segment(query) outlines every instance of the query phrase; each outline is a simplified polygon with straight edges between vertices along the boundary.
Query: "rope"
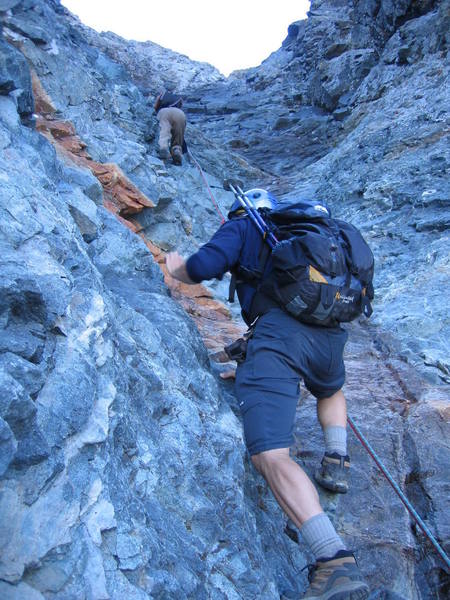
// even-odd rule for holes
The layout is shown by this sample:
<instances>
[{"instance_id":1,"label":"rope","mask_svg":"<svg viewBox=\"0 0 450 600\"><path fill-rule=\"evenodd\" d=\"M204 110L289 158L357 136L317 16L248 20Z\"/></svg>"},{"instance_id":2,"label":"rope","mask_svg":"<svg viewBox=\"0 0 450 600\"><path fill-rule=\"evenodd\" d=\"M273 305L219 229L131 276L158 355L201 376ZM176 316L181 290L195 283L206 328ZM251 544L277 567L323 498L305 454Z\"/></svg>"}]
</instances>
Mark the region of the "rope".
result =
<instances>
[{"instance_id":1,"label":"rope","mask_svg":"<svg viewBox=\"0 0 450 600\"><path fill-rule=\"evenodd\" d=\"M348 415L347 420L349 424L356 436L382 472L404 504L410 514L422 530L425 535L433 545L449 569L450 569L450 559L425 524L391 476L377 455L356 425L352 419Z\"/></svg>"},{"instance_id":2,"label":"rope","mask_svg":"<svg viewBox=\"0 0 450 600\"><path fill-rule=\"evenodd\" d=\"M221 220L221 224L225 223L226 220L217 203L213 195L209 185L205 177L202 169L198 162L193 155L189 149L187 151L188 154L192 159L194 163L198 169L203 180L206 186L214 206L216 210L220 216Z\"/></svg>"}]
</instances>

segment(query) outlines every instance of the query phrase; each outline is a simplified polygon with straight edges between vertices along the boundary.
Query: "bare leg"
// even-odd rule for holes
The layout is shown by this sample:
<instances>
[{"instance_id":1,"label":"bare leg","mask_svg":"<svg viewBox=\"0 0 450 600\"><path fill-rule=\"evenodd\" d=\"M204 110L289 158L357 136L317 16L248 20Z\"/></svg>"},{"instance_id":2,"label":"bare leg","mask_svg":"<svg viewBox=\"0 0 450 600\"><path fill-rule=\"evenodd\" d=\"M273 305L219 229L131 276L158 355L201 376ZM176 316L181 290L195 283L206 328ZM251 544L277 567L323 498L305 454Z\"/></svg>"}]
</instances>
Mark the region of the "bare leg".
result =
<instances>
[{"instance_id":1,"label":"bare leg","mask_svg":"<svg viewBox=\"0 0 450 600\"><path fill-rule=\"evenodd\" d=\"M172 127L170 122L169 117L168 109L161 109L158 114L158 118L160 126L159 141L159 151L162 153L169 153L169 148L171 137L171 131Z\"/></svg>"},{"instance_id":2,"label":"bare leg","mask_svg":"<svg viewBox=\"0 0 450 600\"><path fill-rule=\"evenodd\" d=\"M337 426L346 427L347 421L346 401L343 392L340 390L329 397L318 400L317 405L317 415L322 428L323 430L327 427Z\"/></svg>"},{"instance_id":3,"label":"bare leg","mask_svg":"<svg viewBox=\"0 0 450 600\"><path fill-rule=\"evenodd\" d=\"M177 146L181 149L183 145L184 136L186 125L186 118L184 112L176 108L171 109L171 120L172 128L171 135L172 133L171 146L176 148Z\"/></svg>"},{"instance_id":4,"label":"bare leg","mask_svg":"<svg viewBox=\"0 0 450 600\"><path fill-rule=\"evenodd\" d=\"M289 447L262 452L252 457L252 461L257 470L264 476L279 505L287 515L295 524L299 528L310 518L323 512L319 500L318 493L309 478L296 462L289 457Z\"/></svg>"},{"instance_id":5,"label":"bare leg","mask_svg":"<svg viewBox=\"0 0 450 600\"><path fill-rule=\"evenodd\" d=\"M348 490L348 475L350 466L350 462L347 453L347 438L346 427L347 421L346 400L341 390L329 397L318 400L317 405L317 412L318 418L323 430L325 439L325 453L320 466L315 472L314 477L317 483L326 489L339 493L346 493Z\"/></svg>"}]
</instances>

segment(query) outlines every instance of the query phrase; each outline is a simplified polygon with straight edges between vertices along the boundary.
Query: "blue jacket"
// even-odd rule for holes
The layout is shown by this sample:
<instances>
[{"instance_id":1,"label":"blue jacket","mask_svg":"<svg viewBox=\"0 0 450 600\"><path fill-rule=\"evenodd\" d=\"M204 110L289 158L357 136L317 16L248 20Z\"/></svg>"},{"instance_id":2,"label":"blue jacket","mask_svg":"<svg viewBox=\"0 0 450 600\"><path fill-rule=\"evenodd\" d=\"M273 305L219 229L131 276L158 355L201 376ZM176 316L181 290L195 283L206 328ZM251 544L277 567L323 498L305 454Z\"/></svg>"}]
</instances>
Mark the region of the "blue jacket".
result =
<instances>
[{"instance_id":1,"label":"blue jacket","mask_svg":"<svg viewBox=\"0 0 450 600\"><path fill-rule=\"evenodd\" d=\"M196 283L214 278L221 279L225 273L240 267L253 271L260 269L260 255L263 243L262 237L256 227L247 215L231 219L224 223L209 241L187 260L186 266L189 277ZM246 323L250 325L250 312L252 301L256 291L255 287L249 283L238 281L236 291L241 306L243 319ZM270 268L270 258L265 267Z\"/></svg>"}]
</instances>

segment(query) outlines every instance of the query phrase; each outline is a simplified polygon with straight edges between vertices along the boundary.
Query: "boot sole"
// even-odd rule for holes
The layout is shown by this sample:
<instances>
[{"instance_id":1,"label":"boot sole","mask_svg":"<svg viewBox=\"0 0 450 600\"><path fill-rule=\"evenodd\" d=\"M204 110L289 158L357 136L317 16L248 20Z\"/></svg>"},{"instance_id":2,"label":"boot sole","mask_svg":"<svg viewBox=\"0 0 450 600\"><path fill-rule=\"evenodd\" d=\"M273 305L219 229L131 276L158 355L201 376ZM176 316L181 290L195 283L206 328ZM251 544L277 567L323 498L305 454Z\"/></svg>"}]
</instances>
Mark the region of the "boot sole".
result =
<instances>
[{"instance_id":1,"label":"boot sole","mask_svg":"<svg viewBox=\"0 0 450 600\"><path fill-rule=\"evenodd\" d=\"M344 494L348 492L348 484L341 484L332 482L322 479L316 473L314 478L317 483L324 488L332 492Z\"/></svg>"},{"instance_id":2,"label":"boot sole","mask_svg":"<svg viewBox=\"0 0 450 600\"><path fill-rule=\"evenodd\" d=\"M370 591L367 585L360 582L356 582L352 585L347 584L340 589L336 588L318 596L307 596L306 600L365 600L369 597Z\"/></svg>"}]
</instances>

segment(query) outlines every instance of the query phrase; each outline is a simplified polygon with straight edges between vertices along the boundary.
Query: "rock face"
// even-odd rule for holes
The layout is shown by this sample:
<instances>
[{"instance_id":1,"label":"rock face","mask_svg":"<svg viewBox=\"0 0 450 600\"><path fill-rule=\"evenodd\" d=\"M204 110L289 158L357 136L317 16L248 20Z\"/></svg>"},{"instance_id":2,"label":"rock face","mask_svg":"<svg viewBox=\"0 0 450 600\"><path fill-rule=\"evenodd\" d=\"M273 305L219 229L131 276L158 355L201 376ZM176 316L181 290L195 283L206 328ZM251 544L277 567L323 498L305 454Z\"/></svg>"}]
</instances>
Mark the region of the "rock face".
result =
<instances>
[{"instance_id":1,"label":"rock face","mask_svg":"<svg viewBox=\"0 0 450 600\"><path fill-rule=\"evenodd\" d=\"M217 377L228 366L222 348L242 331L236 307L226 304L228 279L190 288L174 284L164 272L164 252L176 247L190 253L213 234L234 198L221 188L223 177L238 176L250 187L264 184L286 199L304 195L324 197L337 215L360 226L376 255L376 303L372 320L349 325L346 392L350 413L439 544L449 553L449 318L446 303L449 280L448 236L449 212L449 2L314 0L307 20L290 24L284 44L257 68L236 72L226 80L213 67L198 63L149 42L143 44L88 30L56 0L0 0L0 286L0 596L6 600L69 599L295 599L307 588L304 566L312 560L302 541L283 516L261 478L253 471L245 452L238 409L231 384ZM350 492L343 498L321 492L322 503L349 547L354 548L375 598L447 598L450 584L443 562L357 440L351 436L352 476ZM180 168L158 160L155 149L156 123L151 106L158 89L172 84L186 96L188 156ZM301 393L293 454L309 474L321 458L323 442L312 397Z\"/></svg>"}]
</instances>

